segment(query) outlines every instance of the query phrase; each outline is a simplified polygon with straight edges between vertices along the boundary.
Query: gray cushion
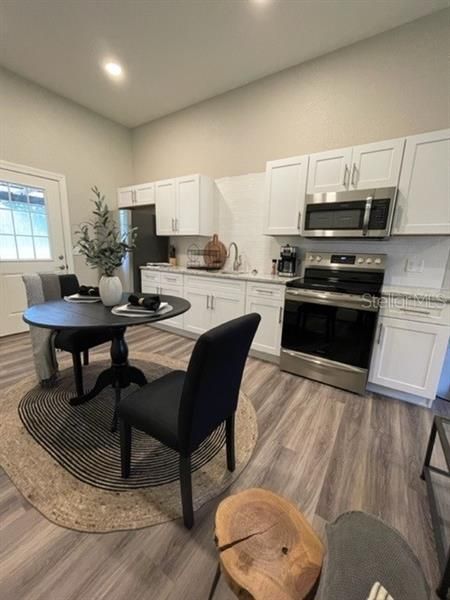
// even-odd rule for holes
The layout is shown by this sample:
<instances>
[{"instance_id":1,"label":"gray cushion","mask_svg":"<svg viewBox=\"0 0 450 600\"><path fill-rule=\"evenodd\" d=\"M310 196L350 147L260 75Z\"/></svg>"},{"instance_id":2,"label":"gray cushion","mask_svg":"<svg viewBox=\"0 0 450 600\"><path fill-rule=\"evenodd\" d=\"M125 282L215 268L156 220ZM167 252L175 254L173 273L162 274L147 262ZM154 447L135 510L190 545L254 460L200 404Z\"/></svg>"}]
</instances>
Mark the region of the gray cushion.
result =
<instances>
[{"instance_id":1,"label":"gray cushion","mask_svg":"<svg viewBox=\"0 0 450 600\"><path fill-rule=\"evenodd\" d=\"M319 587L315 600L359 600L368 598L374 582L378 581L386 588L395 600L428 600L432 597L419 562L407 543L399 533L379 519L363 512L349 512L342 515L333 523L327 526L327 550Z\"/></svg>"}]
</instances>

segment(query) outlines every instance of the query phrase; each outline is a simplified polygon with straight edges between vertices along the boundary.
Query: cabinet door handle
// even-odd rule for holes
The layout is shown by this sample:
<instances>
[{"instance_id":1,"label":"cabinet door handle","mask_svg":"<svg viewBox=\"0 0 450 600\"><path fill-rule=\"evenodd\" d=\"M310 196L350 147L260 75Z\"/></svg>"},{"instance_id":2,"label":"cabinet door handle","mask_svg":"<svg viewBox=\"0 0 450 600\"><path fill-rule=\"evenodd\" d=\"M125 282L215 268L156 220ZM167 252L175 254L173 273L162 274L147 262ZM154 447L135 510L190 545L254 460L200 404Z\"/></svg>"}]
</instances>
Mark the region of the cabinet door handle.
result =
<instances>
[{"instance_id":1,"label":"cabinet door handle","mask_svg":"<svg viewBox=\"0 0 450 600\"><path fill-rule=\"evenodd\" d=\"M381 343L383 327L383 323L380 323L378 334L377 341L378 346Z\"/></svg>"},{"instance_id":2,"label":"cabinet door handle","mask_svg":"<svg viewBox=\"0 0 450 600\"><path fill-rule=\"evenodd\" d=\"M283 313L283 308L281 305L279 308L279 319L278 321L281 325Z\"/></svg>"},{"instance_id":3,"label":"cabinet door handle","mask_svg":"<svg viewBox=\"0 0 450 600\"><path fill-rule=\"evenodd\" d=\"M356 176L357 170L356 163L353 163L351 178L351 184L352 186L356 186Z\"/></svg>"},{"instance_id":4,"label":"cabinet door handle","mask_svg":"<svg viewBox=\"0 0 450 600\"><path fill-rule=\"evenodd\" d=\"M348 184L347 175L349 175L349 169L347 164L345 164L344 174L342 186L347 187Z\"/></svg>"},{"instance_id":5,"label":"cabinet door handle","mask_svg":"<svg viewBox=\"0 0 450 600\"><path fill-rule=\"evenodd\" d=\"M301 211L298 211L297 230L298 229L302 228L301 227Z\"/></svg>"},{"instance_id":6,"label":"cabinet door handle","mask_svg":"<svg viewBox=\"0 0 450 600\"><path fill-rule=\"evenodd\" d=\"M212 294L211 297L211 309L214 310L215 308L214 304L215 298Z\"/></svg>"},{"instance_id":7,"label":"cabinet door handle","mask_svg":"<svg viewBox=\"0 0 450 600\"><path fill-rule=\"evenodd\" d=\"M210 297L208 294L206 297L206 308L209 309L210 307Z\"/></svg>"},{"instance_id":8,"label":"cabinet door handle","mask_svg":"<svg viewBox=\"0 0 450 600\"><path fill-rule=\"evenodd\" d=\"M175 222L175 231L177 231L178 233L179 229L178 220L176 217Z\"/></svg>"}]
</instances>

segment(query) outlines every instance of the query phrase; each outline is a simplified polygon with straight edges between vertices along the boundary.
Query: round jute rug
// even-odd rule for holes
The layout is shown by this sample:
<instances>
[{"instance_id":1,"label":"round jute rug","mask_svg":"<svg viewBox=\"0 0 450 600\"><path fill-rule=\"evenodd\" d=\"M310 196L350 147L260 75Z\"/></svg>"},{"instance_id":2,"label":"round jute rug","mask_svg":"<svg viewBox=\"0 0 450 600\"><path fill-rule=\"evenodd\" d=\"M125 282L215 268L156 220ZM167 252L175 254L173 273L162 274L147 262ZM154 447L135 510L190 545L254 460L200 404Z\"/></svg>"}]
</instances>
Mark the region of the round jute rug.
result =
<instances>
[{"instance_id":1,"label":"round jute rug","mask_svg":"<svg viewBox=\"0 0 450 600\"><path fill-rule=\"evenodd\" d=\"M181 502L177 468L177 455L141 432L134 432L132 472L129 481L121 479L118 434L111 434L108 430L112 414L113 398L109 388L90 402L78 407L67 406L73 390L72 368L61 370L58 386L46 391L37 386L34 375L8 389L0 402L0 463L16 487L31 504L49 520L64 527L87 532L104 532L142 528L182 517ZM236 470L232 473L227 471L223 427L215 431L193 456L193 500L195 509L221 493L237 479L252 455L257 439L257 423L255 411L249 399L241 391L236 419ZM143 370L150 381L174 369L186 369L185 362L150 353L134 353L131 362ZM98 354L88 367L84 367L85 388L89 388L100 371L109 364L109 355ZM135 386L124 391L131 393Z\"/></svg>"}]
</instances>

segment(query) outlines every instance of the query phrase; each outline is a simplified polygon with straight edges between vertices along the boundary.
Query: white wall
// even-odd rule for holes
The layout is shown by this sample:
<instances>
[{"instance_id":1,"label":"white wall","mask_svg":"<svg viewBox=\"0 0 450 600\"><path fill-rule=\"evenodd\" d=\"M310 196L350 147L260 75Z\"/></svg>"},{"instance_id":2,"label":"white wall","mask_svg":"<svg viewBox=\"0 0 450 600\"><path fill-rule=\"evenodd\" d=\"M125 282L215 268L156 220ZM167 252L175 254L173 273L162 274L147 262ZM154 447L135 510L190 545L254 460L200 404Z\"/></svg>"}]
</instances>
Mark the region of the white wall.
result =
<instances>
[{"instance_id":1,"label":"white wall","mask_svg":"<svg viewBox=\"0 0 450 600\"><path fill-rule=\"evenodd\" d=\"M203 102L133 130L133 155L136 183L200 172L215 178L263 171L267 160L392 138L448 127L450 76L448 58L450 50L450 8L305 63Z\"/></svg>"},{"instance_id":2,"label":"white wall","mask_svg":"<svg viewBox=\"0 0 450 600\"><path fill-rule=\"evenodd\" d=\"M304 239L299 236L277 237L263 235L264 215L264 172L237 176L215 180L222 196L219 205L219 222L218 231L219 237L227 246L232 240L237 243L244 260L243 270L257 269L261 273L270 273L272 258L278 258L280 245L287 243L300 248L302 255L308 250L345 252L386 253L388 258L385 283L391 285L439 288L443 285L450 248L450 238L442 236L395 236L386 241L348 240L333 241ZM206 238L174 238L170 241L176 246L179 264L186 265L188 247L193 243L202 248L206 242ZM416 257L424 260L424 271L420 273L410 273L406 271L406 261L407 257Z\"/></svg>"},{"instance_id":3,"label":"white wall","mask_svg":"<svg viewBox=\"0 0 450 600\"><path fill-rule=\"evenodd\" d=\"M73 231L81 221L88 219L91 208L91 187L96 184L106 195L111 207L117 207L117 187L131 183L133 179L131 153L131 135L129 130L15 75L0 68L0 159L64 174L67 180L70 218ZM82 257L76 256L75 269L80 278L87 283L94 283L98 281L97 273L87 268Z\"/></svg>"}]
</instances>

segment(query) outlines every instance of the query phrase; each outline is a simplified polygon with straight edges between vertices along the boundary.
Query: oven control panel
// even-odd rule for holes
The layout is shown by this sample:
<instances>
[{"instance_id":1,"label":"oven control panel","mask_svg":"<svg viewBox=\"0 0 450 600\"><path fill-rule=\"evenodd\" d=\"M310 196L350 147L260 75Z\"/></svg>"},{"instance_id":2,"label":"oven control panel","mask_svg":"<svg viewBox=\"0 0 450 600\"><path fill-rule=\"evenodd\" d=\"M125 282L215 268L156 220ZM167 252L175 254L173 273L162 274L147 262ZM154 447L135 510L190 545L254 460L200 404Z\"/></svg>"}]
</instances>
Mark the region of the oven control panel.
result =
<instances>
[{"instance_id":1,"label":"oven control panel","mask_svg":"<svg viewBox=\"0 0 450 600\"><path fill-rule=\"evenodd\" d=\"M316 252L307 252L304 261L305 267L346 268L369 270L384 270L386 262L386 254L338 253Z\"/></svg>"}]
</instances>

